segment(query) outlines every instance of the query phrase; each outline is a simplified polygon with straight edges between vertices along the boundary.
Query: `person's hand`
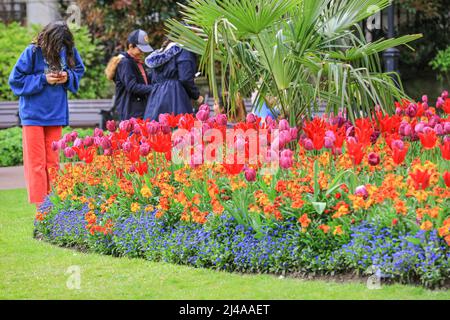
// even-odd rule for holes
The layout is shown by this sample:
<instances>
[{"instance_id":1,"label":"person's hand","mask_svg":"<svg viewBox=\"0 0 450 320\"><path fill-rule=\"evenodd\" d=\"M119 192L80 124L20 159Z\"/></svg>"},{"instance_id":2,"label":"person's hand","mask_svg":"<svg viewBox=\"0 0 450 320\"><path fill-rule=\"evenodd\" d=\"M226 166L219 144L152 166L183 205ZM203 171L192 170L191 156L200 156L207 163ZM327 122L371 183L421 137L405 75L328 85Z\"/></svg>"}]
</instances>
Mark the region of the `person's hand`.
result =
<instances>
[{"instance_id":1,"label":"person's hand","mask_svg":"<svg viewBox=\"0 0 450 320\"><path fill-rule=\"evenodd\" d=\"M67 82L68 80L68 75L66 71L63 71L58 74L58 79L57 84L63 84Z\"/></svg>"},{"instance_id":2,"label":"person's hand","mask_svg":"<svg viewBox=\"0 0 450 320\"><path fill-rule=\"evenodd\" d=\"M46 79L48 84L53 85L57 84L60 79L56 74L52 73L47 73L46 75Z\"/></svg>"},{"instance_id":3,"label":"person's hand","mask_svg":"<svg viewBox=\"0 0 450 320\"><path fill-rule=\"evenodd\" d=\"M202 104L204 100L204 97L203 96L199 96L199 98L195 101L199 104Z\"/></svg>"}]
</instances>

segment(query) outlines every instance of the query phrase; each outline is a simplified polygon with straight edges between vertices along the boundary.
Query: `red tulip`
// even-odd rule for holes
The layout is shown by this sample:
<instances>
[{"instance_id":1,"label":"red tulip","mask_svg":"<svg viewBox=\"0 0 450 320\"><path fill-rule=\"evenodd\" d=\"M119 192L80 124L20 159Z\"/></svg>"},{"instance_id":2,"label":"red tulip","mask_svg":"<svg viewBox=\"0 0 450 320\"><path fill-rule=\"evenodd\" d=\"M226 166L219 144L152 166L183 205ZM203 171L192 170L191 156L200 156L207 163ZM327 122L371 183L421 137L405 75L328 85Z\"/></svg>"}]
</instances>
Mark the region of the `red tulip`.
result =
<instances>
[{"instance_id":1,"label":"red tulip","mask_svg":"<svg viewBox=\"0 0 450 320\"><path fill-rule=\"evenodd\" d=\"M413 173L410 173L410 177L411 177L414 183L414 186L416 190L424 190L429 186L431 174L426 170L422 171L418 169Z\"/></svg>"},{"instance_id":2,"label":"red tulip","mask_svg":"<svg viewBox=\"0 0 450 320\"><path fill-rule=\"evenodd\" d=\"M450 187L450 172L448 171L446 171L443 175L443 177L445 184L449 189Z\"/></svg>"},{"instance_id":3,"label":"red tulip","mask_svg":"<svg viewBox=\"0 0 450 320\"><path fill-rule=\"evenodd\" d=\"M442 155L442 157L446 160L450 160L450 139L448 139L444 141L444 142L440 147Z\"/></svg>"},{"instance_id":4,"label":"red tulip","mask_svg":"<svg viewBox=\"0 0 450 320\"><path fill-rule=\"evenodd\" d=\"M360 164L362 160L364 155L363 148L363 144L356 141L356 139L350 137L347 141L347 151L350 156L352 160L354 165L358 165Z\"/></svg>"},{"instance_id":5,"label":"red tulip","mask_svg":"<svg viewBox=\"0 0 450 320\"><path fill-rule=\"evenodd\" d=\"M393 140L391 143L391 147L393 152L392 156L395 164L397 165L401 164L404 160L406 156L408 149L401 140Z\"/></svg>"},{"instance_id":6,"label":"red tulip","mask_svg":"<svg viewBox=\"0 0 450 320\"><path fill-rule=\"evenodd\" d=\"M432 129L431 128L427 130L424 129L424 132L419 132L418 135L422 144L425 149L433 149L435 146L437 141L437 137L436 132Z\"/></svg>"}]
</instances>

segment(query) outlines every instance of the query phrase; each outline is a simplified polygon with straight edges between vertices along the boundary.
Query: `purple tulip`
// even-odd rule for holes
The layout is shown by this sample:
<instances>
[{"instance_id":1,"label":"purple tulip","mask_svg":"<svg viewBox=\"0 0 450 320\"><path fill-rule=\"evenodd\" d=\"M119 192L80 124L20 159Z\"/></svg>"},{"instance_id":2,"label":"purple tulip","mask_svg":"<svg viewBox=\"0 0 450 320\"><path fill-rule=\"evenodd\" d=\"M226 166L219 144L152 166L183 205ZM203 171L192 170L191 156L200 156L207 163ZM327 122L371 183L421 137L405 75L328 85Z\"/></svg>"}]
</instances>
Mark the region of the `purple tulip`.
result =
<instances>
[{"instance_id":1,"label":"purple tulip","mask_svg":"<svg viewBox=\"0 0 450 320\"><path fill-rule=\"evenodd\" d=\"M440 124L436 124L434 128L435 131L437 135L443 135L444 133L444 129L442 125Z\"/></svg>"},{"instance_id":2,"label":"purple tulip","mask_svg":"<svg viewBox=\"0 0 450 320\"><path fill-rule=\"evenodd\" d=\"M379 164L380 162L380 156L376 153L374 152L370 152L368 156L368 162L371 166L375 166Z\"/></svg>"},{"instance_id":3,"label":"purple tulip","mask_svg":"<svg viewBox=\"0 0 450 320\"><path fill-rule=\"evenodd\" d=\"M332 149L334 144L334 142L330 137L326 136L325 135L324 142L324 147L328 149Z\"/></svg>"},{"instance_id":4,"label":"purple tulip","mask_svg":"<svg viewBox=\"0 0 450 320\"><path fill-rule=\"evenodd\" d=\"M414 118L416 116L417 112L417 106L413 104L410 104L406 110L406 114L411 118Z\"/></svg>"},{"instance_id":5,"label":"purple tulip","mask_svg":"<svg viewBox=\"0 0 450 320\"><path fill-rule=\"evenodd\" d=\"M449 94L447 90L444 90L441 95L442 99L445 99L443 100L447 99Z\"/></svg>"}]
</instances>

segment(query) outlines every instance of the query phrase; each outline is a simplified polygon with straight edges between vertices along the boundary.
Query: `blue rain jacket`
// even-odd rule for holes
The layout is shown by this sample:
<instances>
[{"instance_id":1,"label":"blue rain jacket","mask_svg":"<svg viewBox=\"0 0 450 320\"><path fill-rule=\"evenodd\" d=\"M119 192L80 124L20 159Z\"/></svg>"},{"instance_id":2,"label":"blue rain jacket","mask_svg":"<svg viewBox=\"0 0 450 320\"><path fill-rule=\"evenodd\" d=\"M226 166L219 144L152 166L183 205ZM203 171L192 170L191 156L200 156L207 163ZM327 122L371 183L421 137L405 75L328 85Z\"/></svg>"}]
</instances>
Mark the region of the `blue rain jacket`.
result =
<instances>
[{"instance_id":1,"label":"blue rain jacket","mask_svg":"<svg viewBox=\"0 0 450 320\"><path fill-rule=\"evenodd\" d=\"M51 85L47 83L45 74L44 73L48 66L43 56L41 48L34 45L29 45L20 56L9 77L9 84L14 94L19 97L19 114L22 125L47 126L65 126L69 124L69 116L67 90L75 94L78 90L80 81L85 71L84 65L78 52L74 47L75 68L69 69L66 63L66 54L65 50L61 50L61 70L68 72L68 81L64 84Z\"/></svg>"},{"instance_id":2,"label":"blue rain jacket","mask_svg":"<svg viewBox=\"0 0 450 320\"><path fill-rule=\"evenodd\" d=\"M195 75L197 70L196 56L192 53L183 49L176 44L172 43L164 50L158 50L149 55L145 60L146 64L151 70L151 81L153 88L150 94L146 108L144 119L158 120L159 114L168 113L180 114L185 113L193 113L193 108L191 100L198 100L200 93L194 82Z\"/></svg>"}]
</instances>

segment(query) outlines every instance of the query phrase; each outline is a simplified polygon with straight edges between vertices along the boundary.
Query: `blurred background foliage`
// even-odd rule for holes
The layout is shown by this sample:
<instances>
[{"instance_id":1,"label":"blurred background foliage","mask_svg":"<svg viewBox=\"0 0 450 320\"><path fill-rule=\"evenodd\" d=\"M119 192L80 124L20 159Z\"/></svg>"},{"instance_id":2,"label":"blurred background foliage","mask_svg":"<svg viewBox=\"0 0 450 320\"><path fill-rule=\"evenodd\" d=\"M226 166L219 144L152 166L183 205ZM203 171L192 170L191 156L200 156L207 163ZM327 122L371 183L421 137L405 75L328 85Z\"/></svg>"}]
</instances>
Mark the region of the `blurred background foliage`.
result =
<instances>
[{"instance_id":1,"label":"blurred background foliage","mask_svg":"<svg viewBox=\"0 0 450 320\"><path fill-rule=\"evenodd\" d=\"M397 9L401 13L401 17L397 32L399 35L419 32L423 34L422 38L414 42L414 52L405 48L399 48L401 52L400 61L400 72L406 92L411 96L416 98L423 93L426 93L433 97L439 96L443 89L449 89L449 84L445 78L445 71L441 68L444 58L442 52L438 60L441 62L430 63L436 57L439 51L443 51L450 46L450 0L396 0Z\"/></svg>"}]
</instances>

